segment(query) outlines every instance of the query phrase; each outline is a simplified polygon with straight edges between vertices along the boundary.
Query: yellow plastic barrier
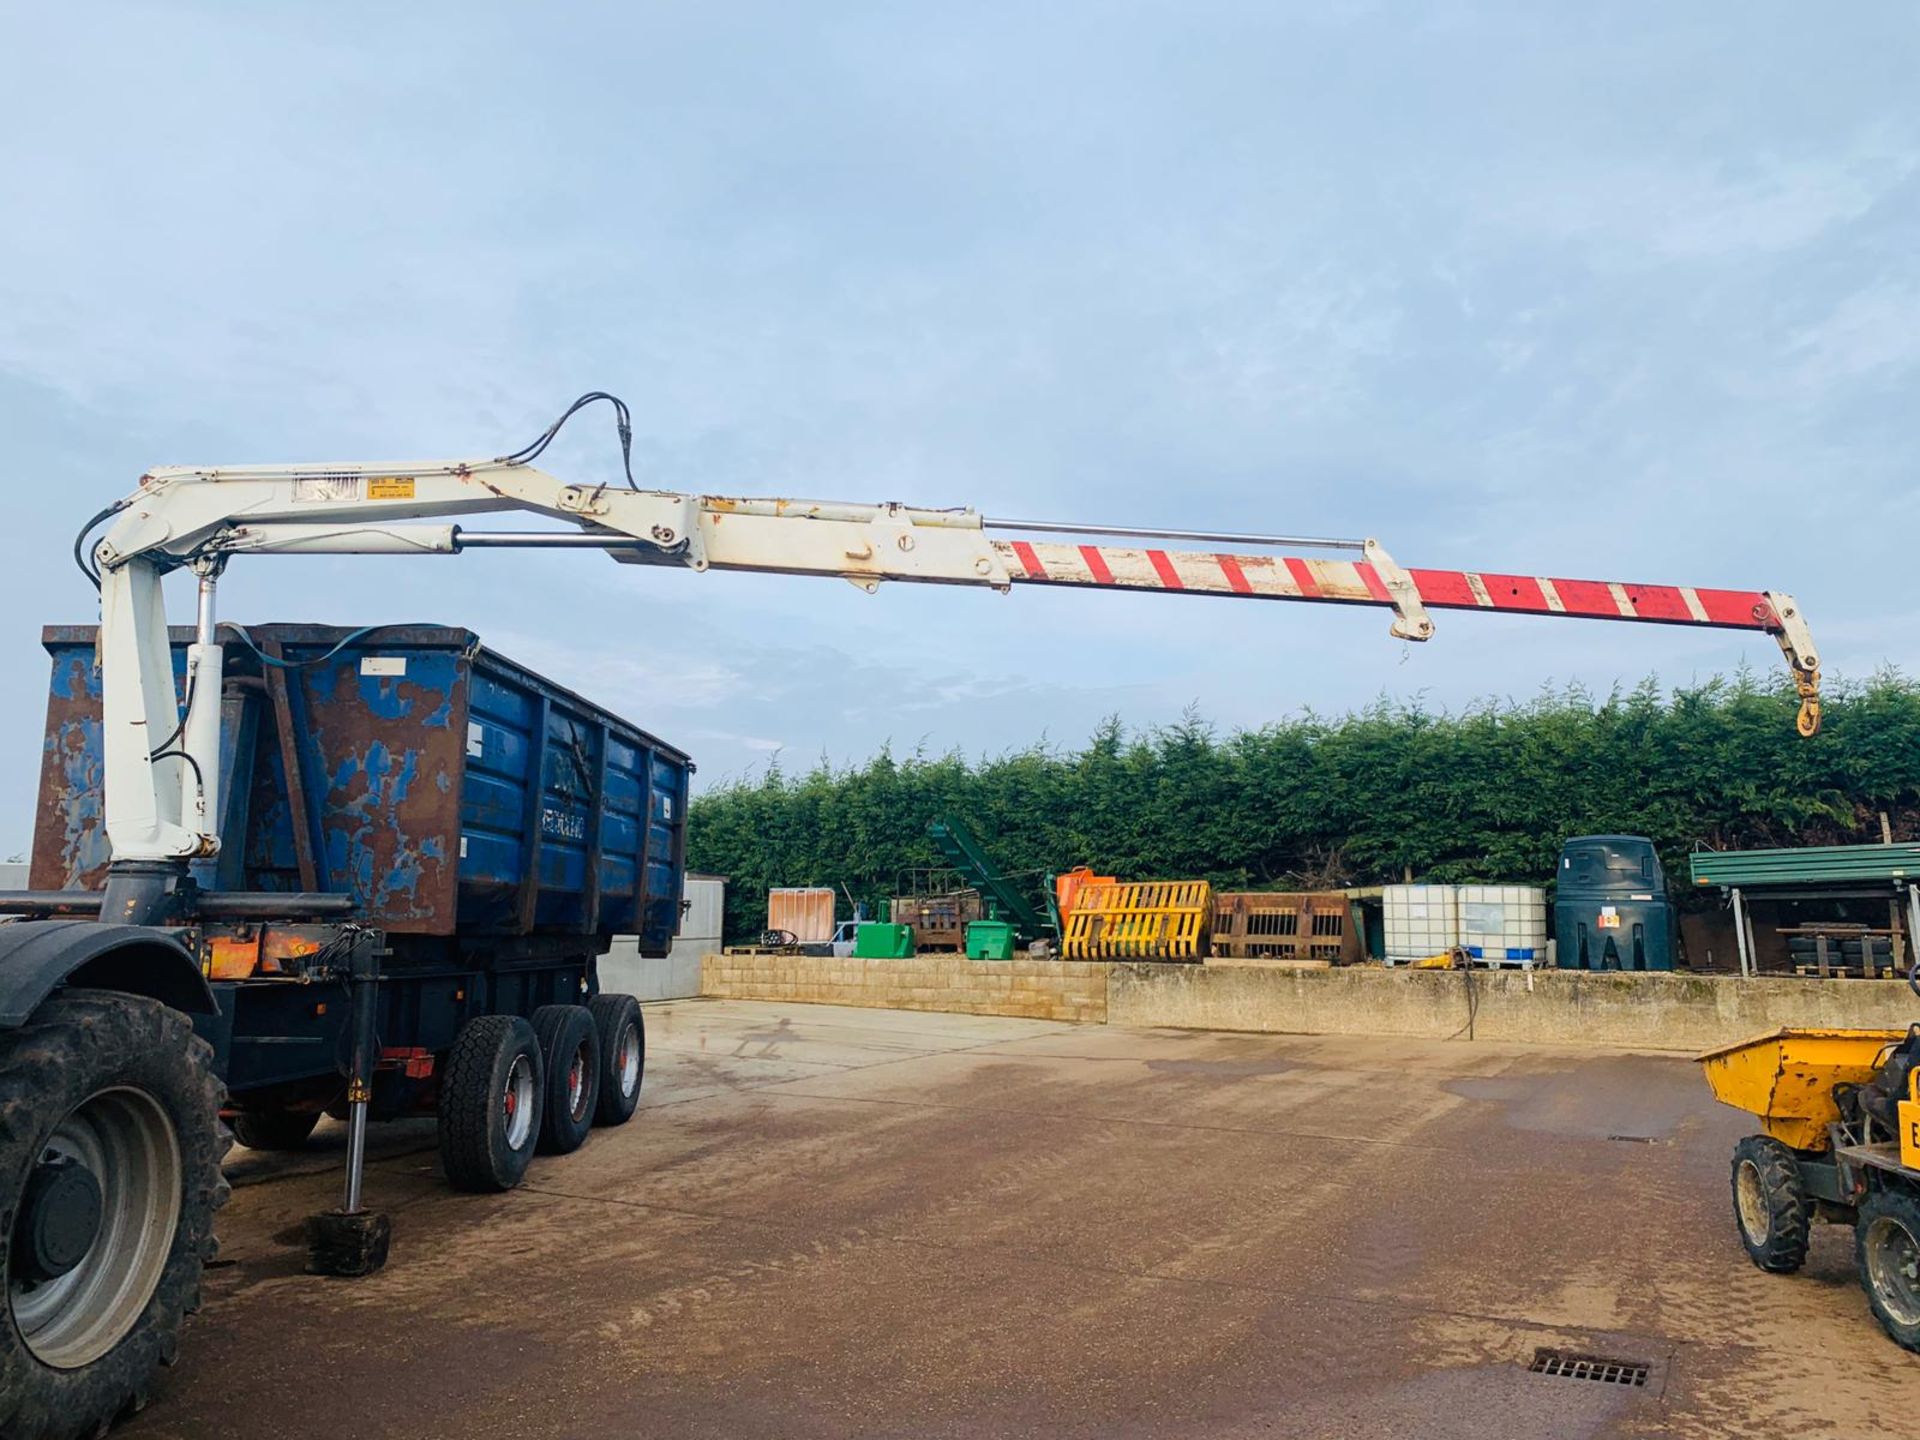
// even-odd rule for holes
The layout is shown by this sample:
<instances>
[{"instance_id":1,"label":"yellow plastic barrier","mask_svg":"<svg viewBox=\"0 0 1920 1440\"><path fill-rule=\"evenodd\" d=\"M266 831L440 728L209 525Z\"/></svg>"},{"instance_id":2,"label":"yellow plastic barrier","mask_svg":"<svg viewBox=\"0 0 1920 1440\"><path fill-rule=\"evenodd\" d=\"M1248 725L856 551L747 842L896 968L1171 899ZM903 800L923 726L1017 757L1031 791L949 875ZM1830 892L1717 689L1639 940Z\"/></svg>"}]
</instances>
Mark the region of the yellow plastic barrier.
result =
<instances>
[{"instance_id":1,"label":"yellow plastic barrier","mask_svg":"<svg viewBox=\"0 0 1920 1440\"><path fill-rule=\"evenodd\" d=\"M1067 918L1062 954L1068 959L1192 960L1202 957L1213 907L1211 886L1204 881L1085 884L1079 888Z\"/></svg>"}]
</instances>

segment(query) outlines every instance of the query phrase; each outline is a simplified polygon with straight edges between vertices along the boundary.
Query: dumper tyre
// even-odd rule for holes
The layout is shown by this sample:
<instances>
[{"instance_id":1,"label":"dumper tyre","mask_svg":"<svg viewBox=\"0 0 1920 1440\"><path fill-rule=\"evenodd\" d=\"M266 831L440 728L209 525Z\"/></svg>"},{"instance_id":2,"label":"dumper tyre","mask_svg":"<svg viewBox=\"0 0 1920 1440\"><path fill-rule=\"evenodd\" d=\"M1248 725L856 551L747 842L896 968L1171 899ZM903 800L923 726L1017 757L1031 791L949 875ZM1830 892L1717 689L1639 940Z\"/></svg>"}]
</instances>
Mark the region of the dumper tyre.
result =
<instances>
[{"instance_id":1,"label":"dumper tyre","mask_svg":"<svg viewBox=\"0 0 1920 1440\"><path fill-rule=\"evenodd\" d=\"M0 1264L6 1302L0 1317L0 1436L22 1440L97 1434L121 1415L144 1406L158 1367L174 1363L183 1316L198 1307L202 1267L215 1254L214 1216L229 1196L220 1161L233 1142L219 1115L225 1092L212 1070L212 1052L183 1013L148 997L77 987L55 993L20 1028L0 1035L0 1220L6 1231Z\"/></svg>"},{"instance_id":2,"label":"dumper tyre","mask_svg":"<svg viewBox=\"0 0 1920 1440\"><path fill-rule=\"evenodd\" d=\"M644 1080L645 1058L645 1026L640 1004L631 994L605 993L593 998L589 1006L599 1032L602 1070L595 1123L604 1126L623 1125L635 1113Z\"/></svg>"},{"instance_id":3,"label":"dumper tyre","mask_svg":"<svg viewBox=\"0 0 1920 1440\"><path fill-rule=\"evenodd\" d=\"M520 1016L492 1015L473 1018L462 1027L449 1053L442 1074L438 1122L439 1146L447 1180L454 1189L476 1193L498 1193L518 1185L537 1147L545 1088L545 1073L540 1044L531 1024Z\"/></svg>"},{"instance_id":4,"label":"dumper tyre","mask_svg":"<svg viewBox=\"0 0 1920 1440\"><path fill-rule=\"evenodd\" d=\"M539 1040L548 1078L547 1094L538 1146L542 1154L568 1154L583 1145L593 1125L602 1073L599 1032L594 1017L585 1006L554 1005L537 1008L531 1020Z\"/></svg>"},{"instance_id":5,"label":"dumper tyre","mask_svg":"<svg viewBox=\"0 0 1920 1440\"><path fill-rule=\"evenodd\" d=\"M1856 1259L1860 1281L1873 1313L1890 1338L1907 1350L1920 1352L1920 1192L1901 1184L1877 1189L1861 1205L1856 1226Z\"/></svg>"},{"instance_id":6,"label":"dumper tyre","mask_svg":"<svg viewBox=\"0 0 1920 1440\"><path fill-rule=\"evenodd\" d=\"M321 1117L319 1111L300 1111L276 1108L266 1109L242 1109L234 1115L231 1125L235 1139L243 1146L251 1150L273 1152L289 1152L304 1149Z\"/></svg>"},{"instance_id":7,"label":"dumper tyre","mask_svg":"<svg viewBox=\"0 0 1920 1440\"><path fill-rule=\"evenodd\" d=\"M1771 1273L1787 1274L1801 1269L1808 1250L1814 1206L1801 1177L1794 1151L1783 1143L1768 1136L1749 1136L1737 1143L1732 1157L1731 1184L1736 1222L1744 1248L1756 1266Z\"/></svg>"}]
</instances>

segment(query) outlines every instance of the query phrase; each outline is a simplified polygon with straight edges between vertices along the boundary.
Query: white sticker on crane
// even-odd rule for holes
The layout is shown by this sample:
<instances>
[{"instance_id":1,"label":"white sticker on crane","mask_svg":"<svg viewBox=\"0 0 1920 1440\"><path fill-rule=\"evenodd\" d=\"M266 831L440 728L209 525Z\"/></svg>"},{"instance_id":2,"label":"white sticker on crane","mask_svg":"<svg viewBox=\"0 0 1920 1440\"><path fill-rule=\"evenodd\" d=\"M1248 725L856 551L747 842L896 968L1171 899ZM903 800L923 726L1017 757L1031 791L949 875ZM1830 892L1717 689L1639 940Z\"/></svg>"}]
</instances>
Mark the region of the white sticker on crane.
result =
<instances>
[{"instance_id":1,"label":"white sticker on crane","mask_svg":"<svg viewBox=\"0 0 1920 1440\"><path fill-rule=\"evenodd\" d=\"M363 676L405 676L407 668L407 661L405 657L393 656L368 656L361 659L359 673Z\"/></svg>"},{"instance_id":2,"label":"white sticker on crane","mask_svg":"<svg viewBox=\"0 0 1920 1440\"><path fill-rule=\"evenodd\" d=\"M360 493L360 479L359 475L335 473L294 477L292 483L293 491L292 498L295 503L328 503L357 500Z\"/></svg>"}]
</instances>

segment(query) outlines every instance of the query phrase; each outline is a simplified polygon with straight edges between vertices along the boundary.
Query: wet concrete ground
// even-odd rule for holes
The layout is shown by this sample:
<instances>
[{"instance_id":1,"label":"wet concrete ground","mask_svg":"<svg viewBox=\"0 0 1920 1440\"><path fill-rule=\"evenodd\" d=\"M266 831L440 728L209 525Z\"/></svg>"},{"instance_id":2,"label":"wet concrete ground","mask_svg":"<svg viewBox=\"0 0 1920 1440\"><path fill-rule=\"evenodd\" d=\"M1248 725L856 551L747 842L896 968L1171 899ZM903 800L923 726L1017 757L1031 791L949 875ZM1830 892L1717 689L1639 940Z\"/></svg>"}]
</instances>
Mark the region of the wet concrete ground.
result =
<instances>
[{"instance_id":1,"label":"wet concrete ground","mask_svg":"<svg viewBox=\"0 0 1920 1440\"><path fill-rule=\"evenodd\" d=\"M1730 1228L1725 1172L1743 1118L1715 1106L1685 1059L1432 1042L1165 1032L825 1007L694 1001L652 1008L645 1109L569 1158L537 1160L523 1189L499 1198L452 1195L438 1178L430 1124L378 1131L369 1191L396 1222L393 1262L368 1281L326 1281L301 1275L300 1217L334 1203L341 1132L325 1126L308 1157L235 1155L222 1258L162 1393L122 1432L133 1440L558 1437L1334 1437L1871 1436L1910 1434L1920 1409L1920 1363L1881 1336L1852 1278L1850 1233L1824 1228L1802 1276L1767 1277L1748 1265ZM1648 1363L1645 1389L1527 1374L1540 1346Z\"/></svg>"}]
</instances>

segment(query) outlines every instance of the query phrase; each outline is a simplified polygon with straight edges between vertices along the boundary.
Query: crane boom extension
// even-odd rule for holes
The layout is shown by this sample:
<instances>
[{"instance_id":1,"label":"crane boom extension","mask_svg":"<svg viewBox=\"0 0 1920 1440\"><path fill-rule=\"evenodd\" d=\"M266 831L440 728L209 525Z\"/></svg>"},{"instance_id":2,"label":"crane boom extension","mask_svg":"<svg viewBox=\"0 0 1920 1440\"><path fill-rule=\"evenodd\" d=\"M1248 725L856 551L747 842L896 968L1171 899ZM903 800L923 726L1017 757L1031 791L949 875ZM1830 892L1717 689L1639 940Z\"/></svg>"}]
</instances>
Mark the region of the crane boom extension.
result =
<instances>
[{"instance_id":1,"label":"crane boom extension","mask_svg":"<svg viewBox=\"0 0 1920 1440\"><path fill-rule=\"evenodd\" d=\"M116 861L172 861L215 853L222 651L216 637L214 598L218 577L231 557L252 553L451 554L480 547L599 547L625 563L840 577L871 593L885 580L1009 587L1038 584L1380 606L1394 612L1391 634L1412 641L1431 637L1430 609L1464 609L1765 631L1779 642L1802 698L1799 729L1810 736L1819 726L1819 662L1798 605L1786 594L1556 579L1477 572L1402 569L1377 541L1148 530L985 518L972 509L926 509L900 505L718 497L565 483L525 462L496 460L155 470L144 476L93 553L101 572L106 824ZM199 577L199 608L184 697L175 696L160 580L181 567ZM1058 533L1353 552L1341 559L989 538L988 529L1017 534ZM540 515L572 528L528 531L465 530L458 518L509 510Z\"/></svg>"}]
</instances>

